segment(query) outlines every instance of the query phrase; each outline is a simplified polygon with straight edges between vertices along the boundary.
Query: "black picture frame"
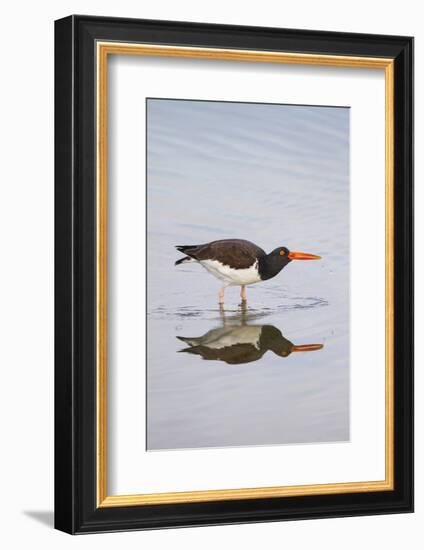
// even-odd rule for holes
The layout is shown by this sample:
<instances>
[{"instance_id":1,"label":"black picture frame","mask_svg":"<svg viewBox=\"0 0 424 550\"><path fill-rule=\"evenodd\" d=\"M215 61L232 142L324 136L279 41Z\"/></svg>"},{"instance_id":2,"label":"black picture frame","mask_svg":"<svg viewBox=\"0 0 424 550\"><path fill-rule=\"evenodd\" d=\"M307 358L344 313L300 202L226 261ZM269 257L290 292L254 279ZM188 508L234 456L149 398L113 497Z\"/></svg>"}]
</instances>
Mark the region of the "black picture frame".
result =
<instances>
[{"instance_id":1,"label":"black picture frame","mask_svg":"<svg viewBox=\"0 0 424 550\"><path fill-rule=\"evenodd\" d=\"M409 37L173 22L74 15L55 21L55 527L71 534L158 528L271 521L408 512L413 511L413 39ZM394 490L385 491L239 500L99 508L96 503L96 172L95 45L97 40L309 53L346 56L385 57L393 59L395 71L394 92L394 279L395 341L394 358Z\"/></svg>"}]
</instances>

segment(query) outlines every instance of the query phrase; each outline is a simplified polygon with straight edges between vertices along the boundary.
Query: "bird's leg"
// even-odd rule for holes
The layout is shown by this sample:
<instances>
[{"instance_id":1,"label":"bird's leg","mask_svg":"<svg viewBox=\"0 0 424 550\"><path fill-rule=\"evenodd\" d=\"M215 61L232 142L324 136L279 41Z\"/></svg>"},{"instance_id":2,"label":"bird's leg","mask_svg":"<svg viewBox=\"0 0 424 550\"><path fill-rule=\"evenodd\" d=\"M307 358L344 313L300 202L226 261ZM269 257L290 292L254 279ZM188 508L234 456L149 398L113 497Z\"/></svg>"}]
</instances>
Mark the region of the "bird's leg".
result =
<instances>
[{"instance_id":1,"label":"bird's leg","mask_svg":"<svg viewBox=\"0 0 424 550\"><path fill-rule=\"evenodd\" d=\"M248 313L247 301L242 301L240 305L240 316L241 326L246 326L247 322L247 311Z\"/></svg>"},{"instance_id":2,"label":"bird's leg","mask_svg":"<svg viewBox=\"0 0 424 550\"><path fill-rule=\"evenodd\" d=\"M246 286L244 285L241 286L241 291L240 295L243 303L247 301Z\"/></svg>"},{"instance_id":3,"label":"bird's leg","mask_svg":"<svg viewBox=\"0 0 424 550\"><path fill-rule=\"evenodd\" d=\"M219 303L220 318L222 322L223 327L227 326L226 325L226 321L225 314L224 304L223 303Z\"/></svg>"},{"instance_id":4,"label":"bird's leg","mask_svg":"<svg viewBox=\"0 0 424 550\"><path fill-rule=\"evenodd\" d=\"M225 287L222 287L219 292L219 303L220 305L224 304L224 295Z\"/></svg>"}]
</instances>

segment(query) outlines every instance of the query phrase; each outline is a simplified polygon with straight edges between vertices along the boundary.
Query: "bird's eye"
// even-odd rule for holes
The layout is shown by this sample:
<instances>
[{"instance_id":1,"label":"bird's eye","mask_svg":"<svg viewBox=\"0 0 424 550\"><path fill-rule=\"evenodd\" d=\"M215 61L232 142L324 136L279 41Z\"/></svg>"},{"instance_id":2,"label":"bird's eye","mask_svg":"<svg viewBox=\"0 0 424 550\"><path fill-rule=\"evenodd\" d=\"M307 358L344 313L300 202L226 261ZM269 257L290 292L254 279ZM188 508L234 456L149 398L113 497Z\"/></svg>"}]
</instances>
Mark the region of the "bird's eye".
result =
<instances>
[{"instance_id":1,"label":"bird's eye","mask_svg":"<svg viewBox=\"0 0 424 550\"><path fill-rule=\"evenodd\" d=\"M280 253L281 256L284 256L285 255L285 251L283 250L281 250Z\"/></svg>"}]
</instances>

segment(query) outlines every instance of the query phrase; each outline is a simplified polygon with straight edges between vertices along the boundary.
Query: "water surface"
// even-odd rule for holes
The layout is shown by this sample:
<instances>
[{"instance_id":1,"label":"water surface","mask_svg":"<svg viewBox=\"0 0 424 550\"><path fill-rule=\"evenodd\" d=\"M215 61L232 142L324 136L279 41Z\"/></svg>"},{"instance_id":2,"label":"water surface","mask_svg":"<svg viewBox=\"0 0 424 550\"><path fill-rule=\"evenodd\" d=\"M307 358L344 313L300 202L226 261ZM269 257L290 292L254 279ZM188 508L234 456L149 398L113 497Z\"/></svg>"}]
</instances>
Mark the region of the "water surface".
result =
<instances>
[{"instance_id":1,"label":"water surface","mask_svg":"<svg viewBox=\"0 0 424 550\"><path fill-rule=\"evenodd\" d=\"M349 438L349 109L341 108L159 100L148 100L147 196L148 212L148 258L147 444L148 450L344 441ZM190 264L174 267L175 260L181 258L174 245L202 243L221 238L247 238L268 251L278 246L322 255L322 261L292 262L274 279L248 287L247 308L240 306L239 287L228 287L224 309L217 305L218 282L199 265Z\"/></svg>"}]
</instances>

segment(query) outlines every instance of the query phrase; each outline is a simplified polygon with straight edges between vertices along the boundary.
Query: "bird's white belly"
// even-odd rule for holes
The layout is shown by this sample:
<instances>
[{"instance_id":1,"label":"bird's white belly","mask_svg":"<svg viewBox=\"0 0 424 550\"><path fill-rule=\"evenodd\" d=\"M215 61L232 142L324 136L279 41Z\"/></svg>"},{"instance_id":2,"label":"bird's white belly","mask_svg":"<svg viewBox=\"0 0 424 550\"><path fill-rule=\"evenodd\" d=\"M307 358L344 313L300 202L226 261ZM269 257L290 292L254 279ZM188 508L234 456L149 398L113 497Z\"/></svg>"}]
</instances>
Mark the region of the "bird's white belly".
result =
<instances>
[{"instance_id":1,"label":"bird's white belly","mask_svg":"<svg viewBox=\"0 0 424 550\"><path fill-rule=\"evenodd\" d=\"M248 268L240 269L235 269L216 260L201 260L200 263L204 268L227 285L247 285L256 283L261 280L258 271L256 262Z\"/></svg>"}]
</instances>

